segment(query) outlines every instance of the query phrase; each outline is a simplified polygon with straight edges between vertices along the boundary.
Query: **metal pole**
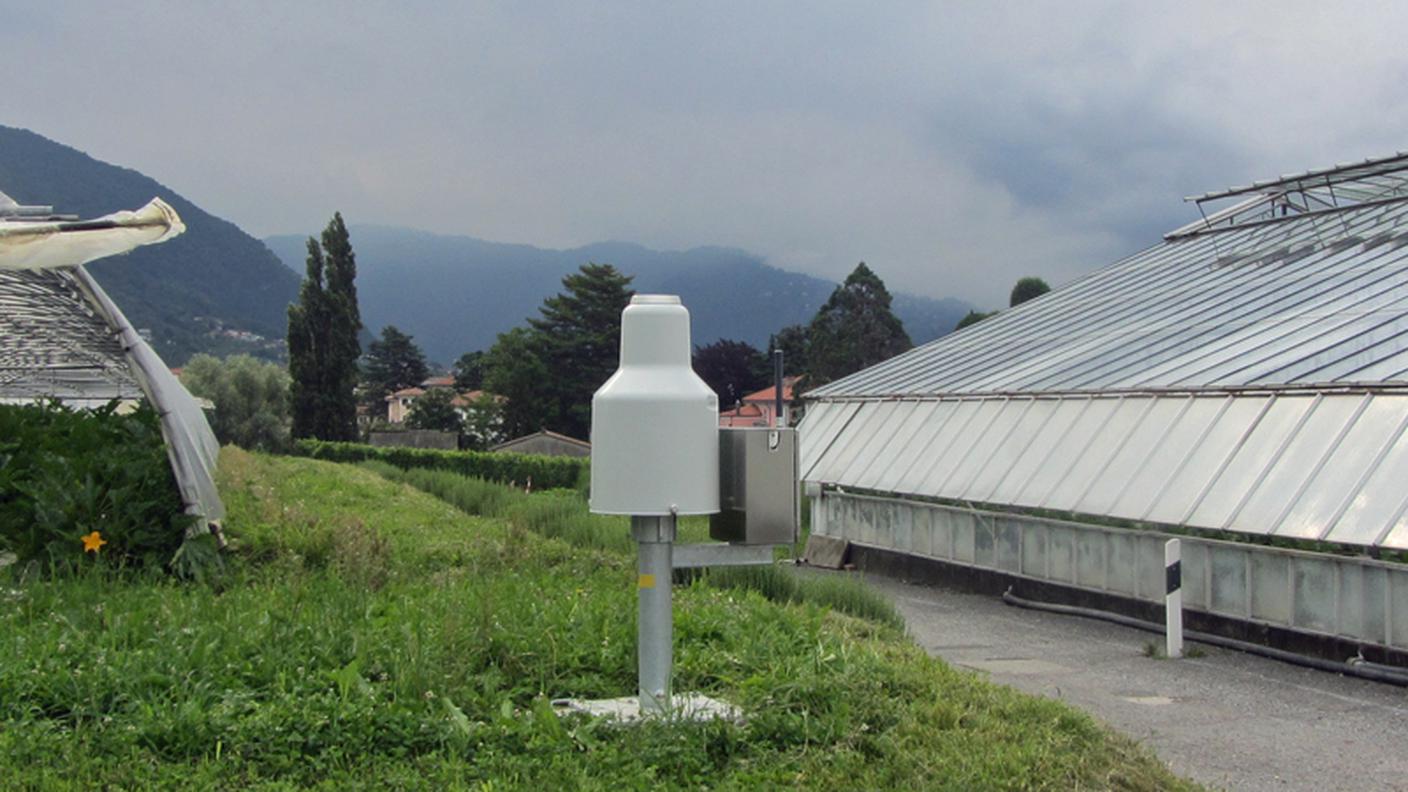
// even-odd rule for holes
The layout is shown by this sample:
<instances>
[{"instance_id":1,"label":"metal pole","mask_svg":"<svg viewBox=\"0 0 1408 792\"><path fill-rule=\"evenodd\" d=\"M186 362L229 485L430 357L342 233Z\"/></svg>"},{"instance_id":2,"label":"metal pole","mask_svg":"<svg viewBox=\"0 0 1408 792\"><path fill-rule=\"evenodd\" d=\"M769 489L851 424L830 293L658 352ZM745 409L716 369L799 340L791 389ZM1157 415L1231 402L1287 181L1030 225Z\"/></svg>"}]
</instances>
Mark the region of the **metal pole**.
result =
<instances>
[{"instance_id":1,"label":"metal pole","mask_svg":"<svg viewBox=\"0 0 1408 792\"><path fill-rule=\"evenodd\" d=\"M1180 658L1183 652L1182 598L1181 589L1181 548L1179 539L1171 539L1166 542L1164 550L1165 561L1166 603L1166 656L1170 658Z\"/></svg>"},{"instance_id":2,"label":"metal pole","mask_svg":"<svg viewBox=\"0 0 1408 792\"><path fill-rule=\"evenodd\" d=\"M773 353L774 362L775 410L773 424L773 428L786 428L786 423L784 419L784 397L783 393L784 371L784 351L776 348Z\"/></svg>"},{"instance_id":3,"label":"metal pole","mask_svg":"<svg viewBox=\"0 0 1408 792\"><path fill-rule=\"evenodd\" d=\"M676 532L676 517L670 516L632 516L631 521L632 533L638 544L638 689L641 714L666 714L669 710L673 631L672 592L673 544Z\"/></svg>"}]
</instances>

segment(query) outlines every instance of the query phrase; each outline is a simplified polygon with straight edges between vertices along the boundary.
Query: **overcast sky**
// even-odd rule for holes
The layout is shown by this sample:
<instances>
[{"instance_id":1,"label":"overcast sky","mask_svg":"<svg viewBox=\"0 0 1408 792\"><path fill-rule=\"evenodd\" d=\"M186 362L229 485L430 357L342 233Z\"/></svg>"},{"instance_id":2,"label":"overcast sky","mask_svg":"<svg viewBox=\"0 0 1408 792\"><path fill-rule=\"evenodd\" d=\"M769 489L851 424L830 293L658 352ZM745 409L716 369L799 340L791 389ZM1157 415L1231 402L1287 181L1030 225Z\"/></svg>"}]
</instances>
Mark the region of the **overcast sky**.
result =
<instances>
[{"instance_id":1,"label":"overcast sky","mask_svg":"<svg viewBox=\"0 0 1408 792\"><path fill-rule=\"evenodd\" d=\"M816 3L420 3L416 2L64 3L0 0L0 51L7 77L0 92L0 123L28 128L104 160L139 169L255 235L316 232L336 208L352 223L374 222L558 248L615 238L673 250L703 245L742 246L780 267L838 279L864 259L894 288L999 306L1017 276L1039 274L1055 285L1142 248L1197 215L1182 196L1289 172L1408 149L1408 4L1294 3Z\"/></svg>"}]
</instances>

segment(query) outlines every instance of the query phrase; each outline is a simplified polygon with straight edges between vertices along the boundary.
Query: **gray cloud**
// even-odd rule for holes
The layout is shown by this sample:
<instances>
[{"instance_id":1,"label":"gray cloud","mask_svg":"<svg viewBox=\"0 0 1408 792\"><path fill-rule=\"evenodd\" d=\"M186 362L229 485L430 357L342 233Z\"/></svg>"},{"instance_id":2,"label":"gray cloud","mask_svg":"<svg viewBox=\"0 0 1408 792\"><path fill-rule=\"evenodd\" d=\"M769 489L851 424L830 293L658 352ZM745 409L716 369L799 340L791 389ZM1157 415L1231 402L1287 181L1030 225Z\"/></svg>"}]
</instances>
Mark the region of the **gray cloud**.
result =
<instances>
[{"instance_id":1,"label":"gray cloud","mask_svg":"<svg viewBox=\"0 0 1408 792\"><path fill-rule=\"evenodd\" d=\"M896 288L999 304L1015 277L1034 273L1061 282L1144 246L1195 215L1180 196L1280 173L1404 148L1408 64L1397 36L1408 13L1393 4L1178 4L1167 9L1106 3L943 4L593 4L271 3L256 4L128 4L119 17L109 5L0 5L0 34L9 66L25 73L0 92L0 122L27 127L105 159L138 168L257 234L313 231L337 208L351 219L564 247L613 237L673 248L710 244L743 246L786 268L839 278L863 258Z\"/></svg>"}]
</instances>

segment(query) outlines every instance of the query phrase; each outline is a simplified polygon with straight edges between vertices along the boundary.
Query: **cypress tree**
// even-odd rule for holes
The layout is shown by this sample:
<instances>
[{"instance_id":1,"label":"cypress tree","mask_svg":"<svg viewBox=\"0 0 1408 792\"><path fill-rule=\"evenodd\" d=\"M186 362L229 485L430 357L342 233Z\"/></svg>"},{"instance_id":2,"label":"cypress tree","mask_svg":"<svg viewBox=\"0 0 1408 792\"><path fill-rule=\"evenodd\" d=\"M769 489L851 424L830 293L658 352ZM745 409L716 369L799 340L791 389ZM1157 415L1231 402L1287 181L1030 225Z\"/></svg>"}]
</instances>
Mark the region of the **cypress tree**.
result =
<instances>
[{"instance_id":1,"label":"cypress tree","mask_svg":"<svg viewBox=\"0 0 1408 792\"><path fill-rule=\"evenodd\" d=\"M288 335L291 415L291 433L294 438L311 437L326 440L353 440L357 439L355 390L360 343L356 337L361 328L355 288L355 259L341 214L336 214L322 234L323 244L310 237L307 244L306 274L300 289L299 301L288 308Z\"/></svg>"}]
</instances>

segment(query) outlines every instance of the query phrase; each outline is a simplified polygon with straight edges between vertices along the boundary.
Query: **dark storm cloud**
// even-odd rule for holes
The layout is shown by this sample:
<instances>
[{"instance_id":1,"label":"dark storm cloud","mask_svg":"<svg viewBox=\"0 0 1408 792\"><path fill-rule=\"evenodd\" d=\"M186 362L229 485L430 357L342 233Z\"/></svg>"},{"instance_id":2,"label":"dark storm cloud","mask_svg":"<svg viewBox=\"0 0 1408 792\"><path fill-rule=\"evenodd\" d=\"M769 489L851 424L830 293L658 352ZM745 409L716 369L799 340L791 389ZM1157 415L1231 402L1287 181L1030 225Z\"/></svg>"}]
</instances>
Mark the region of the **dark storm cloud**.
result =
<instances>
[{"instance_id":1,"label":"dark storm cloud","mask_svg":"<svg viewBox=\"0 0 1408 792\"><path fill-rule=\"evenodd\" d=\"M673 249L713 243L747 248L784 267L838 278L864 258L895 288L999 304L1015 278L1032 273L1059 283L1158 240L1158 235L1197 216L1179 198L1190 193L1408 146L1408 85L1399 34L1406 14L1394 4L1124 4L1090 3L502 4L269 2L254 4L0 4L7 68L24 72L0 91L0 123L27 127L105 159L143 170L256 234L315 231L336 208L352 219L560 247L620 238Z\"/></svg>"}]
</instances>

